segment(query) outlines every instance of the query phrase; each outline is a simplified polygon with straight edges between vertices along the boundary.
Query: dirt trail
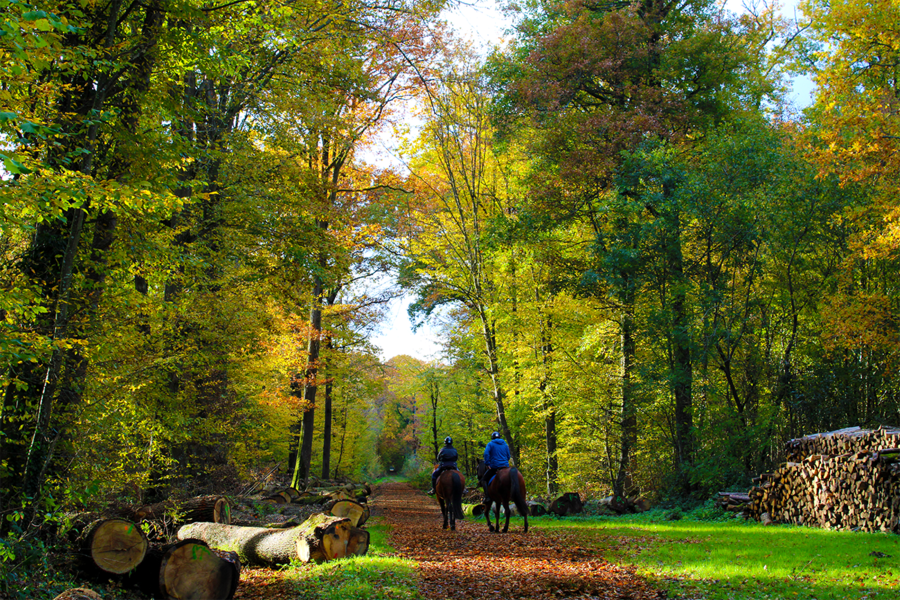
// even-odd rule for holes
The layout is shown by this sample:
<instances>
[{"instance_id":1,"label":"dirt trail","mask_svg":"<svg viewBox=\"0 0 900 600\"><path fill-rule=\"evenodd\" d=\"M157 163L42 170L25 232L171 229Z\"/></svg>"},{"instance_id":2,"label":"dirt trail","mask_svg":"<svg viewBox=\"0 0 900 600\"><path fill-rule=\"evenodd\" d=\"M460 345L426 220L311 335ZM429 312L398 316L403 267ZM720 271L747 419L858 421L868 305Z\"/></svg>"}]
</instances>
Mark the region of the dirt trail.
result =
<instances>
[{"instance_id":1,"label":"dirt trail","mask_svg":"<svg viewBox=\"0 0 900 600\"><path fill-rule=\"evenodd\" d=\"M653 589L630 570L607 562L588 549L579 546L572 536L533 530L522 534L522 519L511 521L509 534L489 533L484 517L457 522L457 531L443 530L440 510L436 501L405 483L385 483L378 487L370 501L373 515L381 517L392 528L391 543L399 555L417 562L423 596L429 600L468 599L554 599L655 600L667 597L663 592Z\"/></svg>"}]
</instances>

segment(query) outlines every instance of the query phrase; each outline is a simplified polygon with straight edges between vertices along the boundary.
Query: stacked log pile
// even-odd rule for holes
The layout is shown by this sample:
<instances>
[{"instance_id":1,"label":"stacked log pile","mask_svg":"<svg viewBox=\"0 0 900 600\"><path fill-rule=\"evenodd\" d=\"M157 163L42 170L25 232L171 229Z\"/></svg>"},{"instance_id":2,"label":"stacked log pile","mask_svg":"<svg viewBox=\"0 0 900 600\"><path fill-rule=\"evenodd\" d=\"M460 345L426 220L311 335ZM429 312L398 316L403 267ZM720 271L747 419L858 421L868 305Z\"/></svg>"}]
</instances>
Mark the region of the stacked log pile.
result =
<instances>
[{"instance_id":1,"label":"stacked log pile","mask_svg":"<svg viewBox=\"0 0 900 600\"><path fill-rule=\"evenodd\" d=\"M749 494L745 492L718 492L719 499L717 503L720 508L729 512L746 514L746 512L750 507L751 499Z\"/></svg>"},{"instance_id":2,"label":"stacked log pile","mask_svg":"<svg viewBox=\"0 0 900 600\"><path fill-rule=\"evenodd\" d=\"M786 458L788 462L799 462L808 457L814 455L836 456L864 452L869 452L900 447L900 428L881 427L875 430L864 430L857 426L825 433L819 433L791 440L785 444Z\"/></svg>"},{"instance_id":3,"label":"stacked log pile","mask_svg":"<svg viewBox=\"0 0 900 600\"><path fill-rule=\"evenodd\" d=\"M760 485L750 490L745 511L746 515L761 521L864 531L890 531L900 533L900 430L884 428L872 431L853 428L791 440L786 446L787 454L792 459L771 473L760 475Z\"/></svg>"}]
</instances>

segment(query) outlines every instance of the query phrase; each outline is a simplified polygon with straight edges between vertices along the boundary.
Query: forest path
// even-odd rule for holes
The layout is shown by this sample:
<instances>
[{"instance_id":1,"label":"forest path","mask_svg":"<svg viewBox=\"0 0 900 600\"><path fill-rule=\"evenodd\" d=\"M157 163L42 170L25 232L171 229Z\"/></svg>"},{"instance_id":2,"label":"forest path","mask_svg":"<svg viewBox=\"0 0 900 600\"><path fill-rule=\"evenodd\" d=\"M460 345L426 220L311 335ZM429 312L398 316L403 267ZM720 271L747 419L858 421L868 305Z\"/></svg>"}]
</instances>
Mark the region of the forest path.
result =
<instances>
[{"instance_id":1,"label":"forest path","mask_svg":"<svg viewBox=\"0 0 900 600\"><path fill-rule=\"evenodd\" d=\"M390 542L399 556L416 561L422 596L430 600L469 599L521 599L644 600L666 598L665 593L652 588L629 569L609 563L590 550L579 546L576 539L568 534L536 530L522 533L522 519L512 519L508 534L489 533L484 517L457 522L457 531L442 530L442 519L437 501L405 483L388 482L380 485L369 500L373 516L378 516L391 527Z\"/></svg>"}]
</instances>

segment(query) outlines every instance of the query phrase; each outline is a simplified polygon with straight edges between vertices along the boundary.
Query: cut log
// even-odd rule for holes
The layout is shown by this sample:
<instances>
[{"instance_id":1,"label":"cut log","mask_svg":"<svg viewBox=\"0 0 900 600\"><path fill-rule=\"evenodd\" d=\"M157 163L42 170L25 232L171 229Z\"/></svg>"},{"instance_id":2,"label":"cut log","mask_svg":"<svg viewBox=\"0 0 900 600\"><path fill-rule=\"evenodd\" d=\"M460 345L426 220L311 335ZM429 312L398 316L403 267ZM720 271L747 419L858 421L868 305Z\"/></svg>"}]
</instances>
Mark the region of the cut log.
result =
<instances>
[{"instance_id":1,"label":"cut log","mask_svg":"<svg viewBox=\"0 0 900 600\"><path fill-rule=\"evenodd\" d=\"M287 492L281 491L264 498L263 497L263 501L270 502L277 504L291 503L292 499L291 496Z\"/></svg>"},{"instance_id":2,"label":"cut log","mask_svg":"<svg viewBox=\"0 0 900 600\"><path fill-rule=\"evenodd\" d=\"M583 504L579 494L575 492L568 492L554 500L548 508L548 512L560 516L564 516L581 513L583 509Z\"/></svg>"},{"instance_id":3,"label":"cut log","mask_svg":"<svg viewBox=\"0 0 900 600\"><path fill-rule=\"evenodd\" d=\"M485 505L483 504L463 504L463 511L464 515L469 516L478 517L484 515Z\"/></svg>"},{"instance_id":4,"label":"cut log","mask_svg":"<svg viewBox=\"0 0 900 600\"><path fill-rule=\"evenodd\" d=\"M206 523L196 523L183 526L176 532L179 539L195 538L205 541L211 548L235 552L244 564L271 566L289 563L292 559L320 562L346 556L351 542L357 554L368 549L368 533L352 526L349 519L318 513L297 526L289 529L271 529L255 527L244 527Z\"/></svg>"},{"instance_id":5,"label":"cut log","mask_svg":"<svg viewBox=\"0 0 900 600\"><path fill-rule=\"evenodd\" d=\"M54 600L102 600L102 597L97 593L91 590L83 588L73 588L63 592L54 598Z\"/></svg>"},{"instance_id":6,"label":"cut log","mask_svg":"<svg viewBox=\"0 0 900 600\"><path fill-rule=\"evenodd\" d=\"M368 506L355 501L347 499L348 500L336 500L326 505L326 513L339 517L345 517L349 519L354 527L360 527L366 522L369 517L370 513Z\"/></svg>"},{"instance_id":7,"label":"cut log","mask_svg":"<svg viewBox=\"0 0 900 600\"><path fill-rule=\"evenodd\" d=\"M347 546L347 556L362 556L366 555L368 550L370 539L369 533L367 531L357 527L351 528Z\"/></svg>"},{"instance_id":8,"label":"cut log","mask_svg":"<svg viewBox=\"0 0 900 600\"><path fill-rule=\"evenodd\" d=\"M205 542L195 539L186 539L168 547L163 554L158 576L159 596L166 600L194 599L199 600L231 600L236 590L240 575L240 561L224 559L210 549Z\"/></svg>"},{"instance_id":9,"label":"cut log","mask_svg":"<svg viewBox=\"0 0 900 600\"><path fill-rule=\"evenodd\" d=\"M192 539L201 539L213 549L236 552L242 564L265 566L285 564L297 557L297 527L289 529L269 529L257 527L247 527L209 523L194 523L180 527L176 535L179 540Z\"/></svg>"},{"instance_id":10,"label":"cut log","mask_svg":"<svg viewBox=\"0 0 900 600\"><path fill-rule=\"evenodd\" d=\"M314 562L318 563L345 557L347 553L351 531L353 527L349 519L320 513L312 516L296 528L299 533L297 541L297 551L301 562Z\"/></svg>"},{"instance_id":11,"label":"cut log","mask_svg":"<svg viewBox=\"0 0 900 600\"><path fill-rule=\"evenodd\" d=\"M90 525L82 546L89 568L98 570L103 573L119 575L129 572L139 565L145 557L149 544L147 537L141 529L131 521L119 518L99 520Z\"/></svg>"},{"instance_id":12,"label":"cut log","mask_svg":"<svg viewBox=\"0 0 900 600\"><path fill-rule=\"evenodd\" d=\"M529 514L532 516L543 516L548 513L547 509L545 505L541 503L533 501L528 501L527 505L529 509Z\"/></svg>"}]
</instances>

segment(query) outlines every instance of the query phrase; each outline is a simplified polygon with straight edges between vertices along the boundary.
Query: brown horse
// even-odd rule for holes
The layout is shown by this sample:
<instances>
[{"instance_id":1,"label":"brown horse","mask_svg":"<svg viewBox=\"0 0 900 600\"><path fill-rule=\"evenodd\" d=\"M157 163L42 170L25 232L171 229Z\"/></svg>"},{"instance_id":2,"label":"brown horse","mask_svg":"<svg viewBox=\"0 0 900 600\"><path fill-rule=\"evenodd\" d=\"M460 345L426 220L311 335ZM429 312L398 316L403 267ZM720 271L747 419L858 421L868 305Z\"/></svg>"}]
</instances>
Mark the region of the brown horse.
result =
<instances>
[{"instance_id":1,"label":"brown horse","mask_svg":"<svg viewBox=\"0 0 900 600\"><path fill-rule=\"evenodd\" d=\"M451 531L456 529L456 519L464 520L464 515L462 509L462 495L465 485L465 480L463 475L458 470L452 469L443 471L438 478L435 487L435 494L439 502L443 518L443 529L447 529L449 521Z\"/></svg>"},{"instance_id":2,"label":"brown horse","mask_svg":"<svg viewBox=\"0 0 900 600\"><path fill-rule=\"evenodd\" d=\"M501 532L508 532L510 516L509 504L512 499L518 511L524 518L524 532L528 532L528 507L525 501L526 491L524 479L521 473L514 467L505 467L498 470L490 482L486 482L486 501L485 513L490 532L500 532L500 507L502 503L505 513L505 525ZM478 478L481 482L488 469L480 458L477 465ZM496 505L495 513L496 529L492 524L490 512L492 503Z\"/></svg>"}]
</instances>

